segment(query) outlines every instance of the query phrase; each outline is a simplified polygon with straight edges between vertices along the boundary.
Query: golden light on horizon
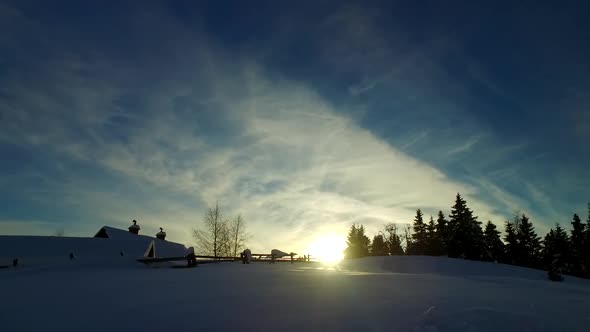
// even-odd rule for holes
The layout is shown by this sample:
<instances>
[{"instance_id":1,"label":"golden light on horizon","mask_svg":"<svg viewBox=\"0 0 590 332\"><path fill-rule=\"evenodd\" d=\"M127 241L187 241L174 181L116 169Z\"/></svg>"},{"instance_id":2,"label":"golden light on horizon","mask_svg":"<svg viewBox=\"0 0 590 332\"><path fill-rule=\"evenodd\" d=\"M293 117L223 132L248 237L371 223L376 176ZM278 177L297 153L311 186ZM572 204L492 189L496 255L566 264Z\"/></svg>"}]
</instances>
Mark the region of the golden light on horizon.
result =
<instances>
[{"instance_id":1,"label":"golden light on horizon","mask_svg":"<svg viewBox=\"0 0 590 332\"><path fill-rule=\"evenodd\" d=\"M321 262L327 264L336 264L344 258L344 251L346 247L346 241L344 237L334 234L328 234L320 237L310 244L307 251L313 258L317 258Z\"/></svg>"}]
</instances>

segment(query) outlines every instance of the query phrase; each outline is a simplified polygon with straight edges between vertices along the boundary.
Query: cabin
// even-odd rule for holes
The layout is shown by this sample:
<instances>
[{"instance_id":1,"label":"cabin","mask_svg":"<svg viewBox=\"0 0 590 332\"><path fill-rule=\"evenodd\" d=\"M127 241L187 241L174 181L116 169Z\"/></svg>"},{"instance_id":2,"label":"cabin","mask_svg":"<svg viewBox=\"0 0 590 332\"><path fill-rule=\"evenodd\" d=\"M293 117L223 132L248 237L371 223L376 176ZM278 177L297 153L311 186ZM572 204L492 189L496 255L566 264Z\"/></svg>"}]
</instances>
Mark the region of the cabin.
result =
<instances>
[{"instance_id":1,"label":"cabin","mask_svg":"<svg viewBox=\"0 0 590 332\"><path fill-rule=\"evenodd\" d=\"M101 227L93 237L66 237L44 236L0 236L0 266L12 265L16 259L19 266L58 265L76 264L81 265L128 265L136 262L137 258L148 257L152 258L165 257L187 256L188 248L181 244L165 240L165 236L160 238L139 234L139 227L135 222L128 231L108 226Z\"/></svg>"}]
</instances>

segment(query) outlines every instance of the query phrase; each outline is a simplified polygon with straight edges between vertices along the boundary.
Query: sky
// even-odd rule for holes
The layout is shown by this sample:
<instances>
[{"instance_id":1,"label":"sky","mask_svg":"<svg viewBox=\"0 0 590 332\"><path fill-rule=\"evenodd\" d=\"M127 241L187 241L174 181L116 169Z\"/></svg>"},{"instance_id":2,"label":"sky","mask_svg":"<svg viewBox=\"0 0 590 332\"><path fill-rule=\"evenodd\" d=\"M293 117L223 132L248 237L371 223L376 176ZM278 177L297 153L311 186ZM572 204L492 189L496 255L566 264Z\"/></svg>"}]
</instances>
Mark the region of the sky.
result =
<instances>
[{"instance_id":1,"label":"sky","mask_svg":"<svg viewBox=\"0 0 590 332\"><path fill-rule=\"evenodd\" d=\"M193 245L190 229L201 224L207 207L218 202L227 217L243 215L250 234L249 246L255 251L275 249L303 251L320 237L345 236L352 223L362 223L371 237L388 222L410 223L418 207L429 217L441 209L447 216L458 191L481 220L501 224L517 210L528 214L541 235L557 222L568 226L574 212L585 217L590 196L590 20L590 6L585 2L495 1L484 5L466 1L168 1L108 1L96 3L73 1L0 1L0 234L50 235L62 229L68 236L91 236L103 225L125 228L136 218L145 234L154 235L162 226L171 240Z\"/></svg>"}]
</instances>

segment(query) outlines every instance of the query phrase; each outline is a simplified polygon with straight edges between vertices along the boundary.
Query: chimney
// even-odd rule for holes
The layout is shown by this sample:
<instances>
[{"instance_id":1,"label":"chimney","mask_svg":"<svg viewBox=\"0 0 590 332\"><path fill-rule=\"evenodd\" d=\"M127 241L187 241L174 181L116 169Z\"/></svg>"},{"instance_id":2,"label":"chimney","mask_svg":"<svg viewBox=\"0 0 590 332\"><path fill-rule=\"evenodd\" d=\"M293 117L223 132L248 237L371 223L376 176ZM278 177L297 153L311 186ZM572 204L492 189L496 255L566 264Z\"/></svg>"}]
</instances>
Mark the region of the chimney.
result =
<instances>
[{"instance_id":1,"label":"chimney","mask_svg":"<svg viewBox=\"0 0 590 332\"><path fill-rule=\"evenodd\" d=\"M160 227L160 233L159 231L156 235L157 238L161 240L165 240L166 234L167 233L162 230L164 229Z\"/></svg>"},{"instance_id":2,"label":"chimney","mask_svg":"<svg viewBox=\"0 0 590 332\"><path fill-rule=\"evenodd\" d=\"M133 220L133 225L131 225L128 229L130 233L137 234L139 233L140 228L137 224L137 221L135 220Z\"/></svg>"}]
</instances>

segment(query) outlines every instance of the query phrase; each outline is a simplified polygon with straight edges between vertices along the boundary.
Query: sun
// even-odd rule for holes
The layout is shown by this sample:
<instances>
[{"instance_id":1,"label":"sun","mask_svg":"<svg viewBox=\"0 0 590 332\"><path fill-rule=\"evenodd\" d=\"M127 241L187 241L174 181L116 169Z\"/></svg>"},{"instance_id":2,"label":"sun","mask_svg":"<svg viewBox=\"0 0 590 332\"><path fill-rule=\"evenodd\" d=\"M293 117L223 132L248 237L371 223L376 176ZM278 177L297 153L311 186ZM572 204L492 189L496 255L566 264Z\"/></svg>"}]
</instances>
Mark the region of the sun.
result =
<instances>
[{"instance_id":1,"label":"sun","mask_svg":"<svg viewBox=\"0 0 590 332\"><path fill-rule=\"evenodd\" d=\"M343 252L346 247L346 243L344 238L335 234L330 234L318 238L313 242L309 246L307 251L312 257L317 259L321 262L327 264L335 264L342 260L344 256Z\"/></svg>"}]
</instances>

